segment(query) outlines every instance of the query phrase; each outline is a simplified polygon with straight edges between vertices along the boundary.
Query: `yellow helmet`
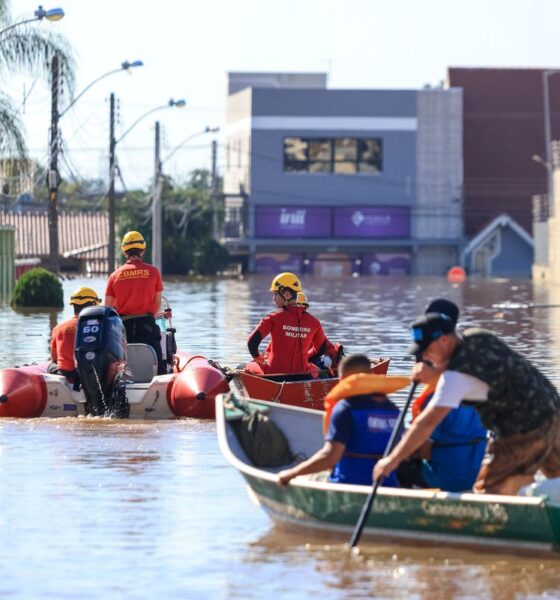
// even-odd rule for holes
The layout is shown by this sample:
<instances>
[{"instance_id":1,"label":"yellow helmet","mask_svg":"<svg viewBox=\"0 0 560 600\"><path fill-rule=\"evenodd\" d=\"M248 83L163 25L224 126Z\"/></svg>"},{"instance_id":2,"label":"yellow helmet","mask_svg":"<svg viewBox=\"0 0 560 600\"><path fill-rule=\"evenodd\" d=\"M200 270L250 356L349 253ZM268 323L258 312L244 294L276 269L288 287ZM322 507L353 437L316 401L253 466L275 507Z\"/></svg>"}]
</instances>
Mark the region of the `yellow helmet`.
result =
<instances>
[{"instance_id":1,"label":"yellow helmet","mask_svg":"<svg viewBox=\"0 0 560 600\"><path fill-rule=\"evenodd\" d=\"M146 248L146 243L143 237L139 232L135 231L128 231L124 236L122 240L121 247L124 253L131 249L136 248L143 250Z\"/></svg>"},{"instance_id":2,"label":"yellow helmet","mask_svg":"<svg viewBox=\"0 0 560 600\"><path fill-rule=\"evenodd\" d=\"M307 297L305 293L303 292L298 292L296 302L299 306L300 305L308 307L309 306L309 302Z\"/></svg>"},{"instance_id":3,"label":"yellow helmet","mask_svg":"<svg viewBox=\"0 0 560 600\"><path fill-rule=\"evenodd\" d=\"M299 278L295 275L289 272L285 272L276 276L273 280L271 284L270 291L280 291L281 288L287 288L297 293L302 290L302 286Z\"/></svg>"},{"instance_id":4,"label":"yellow helmet","mask_svg":"<svg viewBox=\"0 0 560 600\"><path fill-rule=\"evenodd\" d=\"M73 292L70 299L70 305L77 305L92 304L97 305L101 303L101 300L93 289L88 287L80 287Z\"/></svg>"}]
</instances>

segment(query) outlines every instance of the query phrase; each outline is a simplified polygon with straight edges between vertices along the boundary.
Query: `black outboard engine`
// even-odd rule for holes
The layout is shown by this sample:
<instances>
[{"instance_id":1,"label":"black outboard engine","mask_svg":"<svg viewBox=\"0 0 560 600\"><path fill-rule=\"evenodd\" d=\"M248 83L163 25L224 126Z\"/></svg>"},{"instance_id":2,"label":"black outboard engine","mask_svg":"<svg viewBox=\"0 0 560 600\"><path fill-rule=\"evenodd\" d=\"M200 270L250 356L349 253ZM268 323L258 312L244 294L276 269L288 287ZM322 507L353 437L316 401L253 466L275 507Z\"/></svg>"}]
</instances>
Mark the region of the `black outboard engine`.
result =
<instances>
[{"instance_id":1,"label":"black outboard engine","mask_svg":"<svg viewBox=\"0 0 560 600\"><path fill-rule=\"evenodd\" d=\"M132 379L126 365L127 351L125 330L119 315L112 307L92 306L82 310L79 315L75 341L75 353L80 380L86 399L86 414L94 416L114 416L120 418L128 417L129 409L126 393L126 382Z\"/></svg>"}]
</instances>

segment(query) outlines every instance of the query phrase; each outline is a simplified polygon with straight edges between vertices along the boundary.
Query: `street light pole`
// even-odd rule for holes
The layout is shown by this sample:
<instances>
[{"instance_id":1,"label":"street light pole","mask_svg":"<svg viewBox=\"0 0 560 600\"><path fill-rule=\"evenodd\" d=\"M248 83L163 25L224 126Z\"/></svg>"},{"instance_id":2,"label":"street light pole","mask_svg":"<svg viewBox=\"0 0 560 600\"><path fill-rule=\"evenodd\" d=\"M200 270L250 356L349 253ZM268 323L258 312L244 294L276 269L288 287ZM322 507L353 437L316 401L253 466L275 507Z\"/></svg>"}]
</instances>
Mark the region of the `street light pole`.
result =
<instances>
[{"instance_id":1,"label":"street light pole","mask_svg":"<svg viewBox=\"0 0 560 600\"><path fill-rule=\"evenodd\" d=\"M115 148L116 144L115 135L115 96L112 92L110 95L110 115L109 148L109 174L108 207L108 225L109 229L108 244L108 272L112 273L115 267Z\"/></svg>"},{"instance_id":2,"label":"street light pole","mask_svg":"<svg viewBox=\"0 0 560 600\"><path fill-rule=\"evenodd\" d=\"M58 211L57 206L59 181L58 164L59 142L58 123L59 115L58 111L59 79L60 74L59 65L59 58L56 52L52 59L51 66L51 124L50 147L50 163L47 181L49 190L48 209L49 249L49 267L53 272L58 273L59 269L58 219Z\"/></svg>"},{"instance_id":3,"label":"street light pole","mask_svg":"<svg viewBox=\"0 0 560 600\"><path fill-rule=\"evenodd\" d=\"M114 269L115 221L115 149L117 144L121 142L138 123L151 114L162 109L176 107L183 108L187 102L183 99L174 100L172 97L167 104L153 108L140 116L131 125L117 140L114 136L114 109L111 109L110 144L109 154L110 160L109 177L110 175L109 190L109 244L113 239L113 257L112 262L109 253L109 273ZM153 264L161 268L161 171L159 122L156 122L156 164L152 202L152 250ZM159 212L154 208L154 204L159 204Z\"/></svg>"},{"instance_id":4,"label":"street light pole","mask_svg":"<svg viewBox=\"0 0 560 600\"><path fill-rule=\"evenodd\" d=\"M46 10L40 5L34 13L34 17L18 22L12 24L0 31L0 35L2 35L8 31L16 27L32 22L41 20L45 18L50 21L58 21L64 17L64 12L61 8L57 8Z\"/></svg>"},{"instance_id":5,"label":"street light pole","mask_svg":"<svg viewBox=\"0 0 560 600\"><path fill-rule=\"evenodd\" d=\"M61 179L58 170L59 136L58 124L60 119L95 83L108 76L118 72L143 65L142 61L135 61L131 63L125 60L119 69L112 70L102 75L89 84L63 111L59 112L58 107L58 101L60 82L60 73L59 58L56 53L52 58L51 69L52 84L51 97L51 135L49 151L50 157L50 163L48 177L49 200L48 207L49 247L49 260L50 268L55 272L59 271L58 217L58 190Z\"/></svg>"},{"instance_id":6,"label":"street light pole","mask_svg":"<svg viewBox=\"0 0 560 600\"><path fill-rule=\"evenodd\" d=\"M161 228L161 196L163 183L162 172L162 164L160 154L160 123L156 120L155 127L155 169L152 208L152 264L161 271L162 267L162 251Z\"/></svg>"},{"instance_id":7,"label":"street light pole","mask_svg":"<svg viewBox=\"0 0 560 600\"><path fill-rule=\"evenodd\" d=\"M212 166L211 175L212 179L211 200L212 222L212 227L211 231L213 240L216 241L218 236L217 235L217 214L216 209L217 201L216 197L217 191L217 141L213 139L212 144L212 160L211 164Z\"/></svg>"},{"instance_id":8,"label":"street light pole","mask_svg":"<svg viewBox=\"0 0 560 600\"><path fill-rule=\"evenodd\" d=\"M547 174L547 198L549 205L553 202L553 196L554 192L553 187L553 167L552 160L551 137L551 121L550 108L549 85L549 81L548 80L550 76L560 73L560 70L544 70L542 74L543 99L544 113L544 127L545 151Z\"/></svg>"}]
</instances>

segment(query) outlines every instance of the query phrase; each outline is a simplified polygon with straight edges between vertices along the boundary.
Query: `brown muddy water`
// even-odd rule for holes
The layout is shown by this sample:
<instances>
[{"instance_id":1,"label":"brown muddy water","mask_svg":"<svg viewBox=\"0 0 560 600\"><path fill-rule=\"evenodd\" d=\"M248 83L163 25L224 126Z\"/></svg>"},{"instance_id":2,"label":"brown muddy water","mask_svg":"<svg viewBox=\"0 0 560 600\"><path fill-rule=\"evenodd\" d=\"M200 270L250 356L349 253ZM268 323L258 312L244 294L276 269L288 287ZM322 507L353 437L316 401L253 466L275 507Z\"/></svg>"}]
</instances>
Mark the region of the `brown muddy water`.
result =
<instances>
[{"instance_id":1,"label":"brown muddy water","mask_svg":"<svg viewBox=\"0 0 560 600\"><path fill-rule=\"evenodd\" d=\"M324 598L560 598L560 576L558 559L485 554L447 548L367 544L359 556L350 556L341 543L278 530L249 499L241 476L226 464L219 451L213 422L186 420L153 423L68 418L0 421L0 598L301 598L311 594ZM321 319L331 340L343 342L349 351L392 357L390 373L407 373L412 363L404 354L409 341L408 325L436 295L448 297L461 306L461 326L479 324L495 331L536 363L556 384L560 386L560 305L560 288L542 288L524 280L473 280L455 287L442 278L390 278L332 279L304 279L313 313ZM179 347L233 366L247 358L245 339L260 317L271 308L268 277L253 277L242 280L199 281L165 281L165 293L173 309ZM70 314L69 307L57 314L19 314L5 306L0 309L0 368L47 358L50 327ZM103 295L103 279L64 281L65 299L79 285L87 284ZM534 303L545 307L496 309L491 304L505 302Z\"/></svg>"}]
</instances>

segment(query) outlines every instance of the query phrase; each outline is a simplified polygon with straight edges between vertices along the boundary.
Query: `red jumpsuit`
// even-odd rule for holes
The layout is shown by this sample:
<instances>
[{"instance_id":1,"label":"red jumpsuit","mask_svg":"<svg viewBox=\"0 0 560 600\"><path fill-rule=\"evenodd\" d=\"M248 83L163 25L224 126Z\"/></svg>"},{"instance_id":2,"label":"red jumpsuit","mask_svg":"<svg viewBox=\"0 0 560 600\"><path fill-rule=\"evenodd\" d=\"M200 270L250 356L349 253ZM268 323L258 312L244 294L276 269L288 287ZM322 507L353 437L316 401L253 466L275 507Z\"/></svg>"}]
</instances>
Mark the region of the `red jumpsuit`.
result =
<instances>
[{"instance_id":1,"label":"red jumpsuit","mask_svg":"<svg viewBox=\"0 0 560 600\"><path fill-rule=\"evenodd\" d=\"M262 367L253 361L247 365L246 369L251 372L259 374L266 373L294 373L315 372L319 369L308 362L308 355L311 348L321 349L327 341L320 322L301 306L289 305L264 317L249 337L248 345L251 355L256 358L258 354L258 347L261 341L269 335L271 339L267 355L266 363Z\"/></svg>"}]
</instances>

